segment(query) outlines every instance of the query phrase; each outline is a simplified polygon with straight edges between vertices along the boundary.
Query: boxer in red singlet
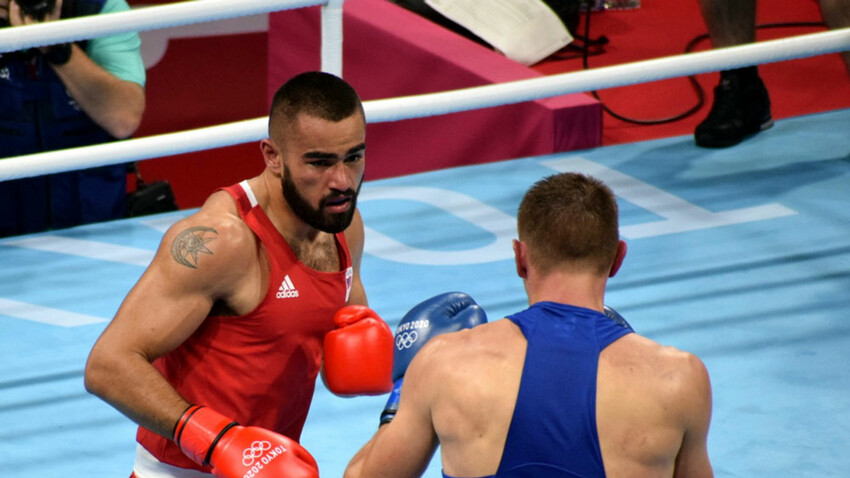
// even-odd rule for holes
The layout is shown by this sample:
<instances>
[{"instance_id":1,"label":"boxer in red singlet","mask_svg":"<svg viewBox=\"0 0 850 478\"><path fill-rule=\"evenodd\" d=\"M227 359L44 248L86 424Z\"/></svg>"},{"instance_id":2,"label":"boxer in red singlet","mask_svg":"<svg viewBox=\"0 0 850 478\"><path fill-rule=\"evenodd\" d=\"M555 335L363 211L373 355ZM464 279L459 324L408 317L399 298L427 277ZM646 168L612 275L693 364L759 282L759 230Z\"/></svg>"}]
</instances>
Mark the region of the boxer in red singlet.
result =
<instances>
[{"instance_id":1,"label":"boxer in red singlet","mask_svg":"<svg viewBox=\"0 0 850 478\"><path fill-rule=\"evenodd\" d=\"M298 444L322 364L324 339L329 332L351 333L348 325L360 321L356 332L379 338L374 350L391 356L392 332L372 311L335 318L337 311L349 305L368 306L359 271L365 230L355 204L363 177L365 156L365 120L361 101L351 86L336 76L315 71L296 76L280 88L273 99L269 120L269 137L259 143L266 167L260 175L213 193L199 210L168 229L153 260L90 352L85 377L87 388L139 424L135 477L244 476L316 476L316 462ZM389 364L384 379L357 377L343 382L355 386L345 394L372 394L390 391Z\"/></svg>"}]
</instances>

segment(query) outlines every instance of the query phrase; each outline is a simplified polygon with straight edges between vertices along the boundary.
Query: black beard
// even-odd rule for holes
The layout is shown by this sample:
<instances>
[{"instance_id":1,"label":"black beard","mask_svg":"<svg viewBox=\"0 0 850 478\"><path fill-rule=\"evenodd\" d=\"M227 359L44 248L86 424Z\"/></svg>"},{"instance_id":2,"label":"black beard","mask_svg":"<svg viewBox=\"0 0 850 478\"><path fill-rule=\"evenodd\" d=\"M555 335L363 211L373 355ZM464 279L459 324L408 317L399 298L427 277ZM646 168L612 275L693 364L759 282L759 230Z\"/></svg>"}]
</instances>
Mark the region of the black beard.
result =
<instances>
[{"instance_id":1,"label":"black beard","mask_svg":"<svg viewBox=\"0 0 850 478\"><path fill-rule=\"evenodd\" d=\"M282 188L284 198L296 216L309 226L324 232L334 234L344 231L351 223L355 212L357 196L362 185L362 179L356 191L350 189L327 196L321 199L318 208L313 208L299 192L291 180L288 168L284 165L284 174L282 180ZM327 214L322 211L329 200L338 199L342 197L348 197L352 200L349 209L343 213Z\"/></svg>"}]
</instances>

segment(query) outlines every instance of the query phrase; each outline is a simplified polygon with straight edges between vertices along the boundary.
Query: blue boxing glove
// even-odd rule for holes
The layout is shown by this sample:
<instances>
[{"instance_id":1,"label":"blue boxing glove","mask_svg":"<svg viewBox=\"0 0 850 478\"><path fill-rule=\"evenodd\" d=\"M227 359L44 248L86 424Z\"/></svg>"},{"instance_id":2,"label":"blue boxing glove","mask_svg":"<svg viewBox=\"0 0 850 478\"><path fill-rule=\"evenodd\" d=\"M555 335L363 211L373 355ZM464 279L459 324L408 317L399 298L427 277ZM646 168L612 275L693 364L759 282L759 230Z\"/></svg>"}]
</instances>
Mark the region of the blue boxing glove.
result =
<instances>
[{"instance_id":1,"label":"blue boxing glove","mask_svg":"<svg viewBox=\"0 0 850 478\"><path fill-rule=\"evenodd\" d=\"M426 300L412 308L402 319L396 329L392 376L394 385L380 420L381 425L389 423L396 414L404 375L409 364L418 351L434 336L470 328L488 321L485 312L469 295L461 292L447 292Z\"/></svg>"},{"instance_id":2,"label":"blue boxing glove","mask_svg":"<svg viewBox=\"0 0 850 478\"><path fill-rule=\"evenodd\" d=\"M630 325L617 311L610 307L604 304L604 314L615 322L632 331L635 331Z\"/></svg>"}]
</instances>

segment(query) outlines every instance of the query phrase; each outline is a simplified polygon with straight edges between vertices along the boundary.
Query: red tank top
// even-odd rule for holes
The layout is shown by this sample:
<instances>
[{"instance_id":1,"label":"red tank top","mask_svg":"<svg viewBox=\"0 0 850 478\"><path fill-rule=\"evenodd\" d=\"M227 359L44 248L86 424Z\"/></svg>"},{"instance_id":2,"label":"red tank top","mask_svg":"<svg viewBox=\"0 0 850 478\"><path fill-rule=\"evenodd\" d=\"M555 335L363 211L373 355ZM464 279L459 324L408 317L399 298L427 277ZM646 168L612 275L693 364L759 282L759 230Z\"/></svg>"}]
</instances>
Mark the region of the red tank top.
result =
<instances>
[{"instance_id":1,"label":"red tank top","mask_svg":"<svg viewBox=\"0 0 850 478\"><path fill-rule=\"evenodd\" d=\"M283 237L276 229L257 202L247 182L239 184L224 188L236 201L241 216L265 248L270 261L269 285L265 296L253 312L240 316L209 316L192 336L173 351L155 360L153 364L183 398L192 403L206 405L244 425L264 427L298 441L308 413L322 359L323 336L333 328L333 314L347 303L353 272L349 251L343 233L335 235L340 264L340 271L329 273L316 271L300 262ZM174 442L139 426L136 440L160 461L184 468L203 469L182 453Z\"/></svg>"}]
</instances>

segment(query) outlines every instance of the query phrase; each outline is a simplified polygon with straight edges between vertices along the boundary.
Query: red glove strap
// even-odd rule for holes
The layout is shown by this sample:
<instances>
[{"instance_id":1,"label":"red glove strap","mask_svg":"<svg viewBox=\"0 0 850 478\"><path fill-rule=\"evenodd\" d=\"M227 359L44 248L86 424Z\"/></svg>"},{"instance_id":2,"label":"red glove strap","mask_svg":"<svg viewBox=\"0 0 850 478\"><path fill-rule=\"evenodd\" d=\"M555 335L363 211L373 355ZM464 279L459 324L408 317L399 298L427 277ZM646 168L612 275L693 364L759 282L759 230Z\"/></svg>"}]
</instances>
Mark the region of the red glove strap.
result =
<instances>
[{"instance_id":1,"label":"red glove strap","mask_svg":"<svg viewBox=\"0 0 850 478\"><path fill-rule=\"evenodd\" d=\"M186 411L178 422L175 431L174 440L185 454L197 463L208 467L212 451L220 438L232 427L239 424L234 421L207 407L199 406L193 406Z\"/></svg>"},{"instance_id":2,"label":"red glove strap","mask_svg":"<svg viewBox=\"0 0 850 478\"><path fill-rule=\"evenodd\" d=\"M184 428L186 423L195 411L202 407L198 405L191 405L183 414L176 424L174 430L172 434L172 440L179 444L179 438Z\"/></svg>"}]
</instances>

